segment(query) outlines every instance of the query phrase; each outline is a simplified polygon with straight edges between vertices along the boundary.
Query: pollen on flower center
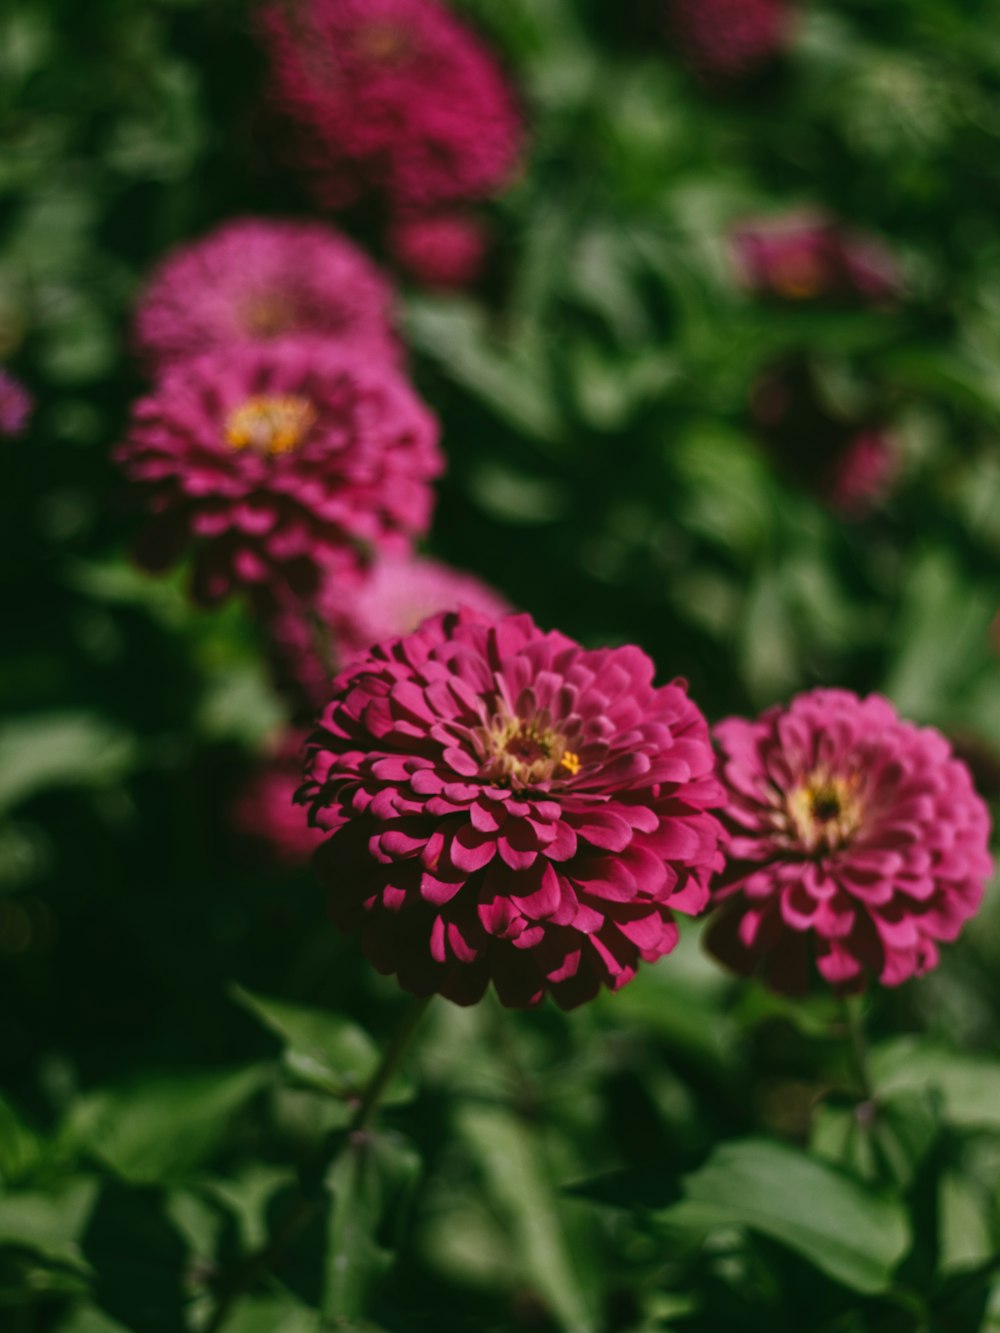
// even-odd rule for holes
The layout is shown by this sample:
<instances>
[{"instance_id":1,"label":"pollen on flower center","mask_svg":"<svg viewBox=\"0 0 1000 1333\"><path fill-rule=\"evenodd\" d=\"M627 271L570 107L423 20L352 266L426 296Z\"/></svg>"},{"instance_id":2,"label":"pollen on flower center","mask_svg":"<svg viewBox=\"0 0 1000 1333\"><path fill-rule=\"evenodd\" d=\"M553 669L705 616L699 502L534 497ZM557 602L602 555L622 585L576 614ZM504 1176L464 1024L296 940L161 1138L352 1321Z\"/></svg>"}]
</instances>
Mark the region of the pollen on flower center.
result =
<instances>
[{"instance_id":1,"label":"pollen on flower center","mask_svg":"<svg viewBox=\"0 0 1000 1333\"><path fill-rule=\"evenodd\" d=\"M787 800L788 817L796 839L808 850L831 850L843 844L856 830L861 820L861 808L856 779L819 773L813 774L789 793Z\"/></svg>"},{"instance_id":2,"label":"pollen on flower center","mask_svg":"<svg viewBox=\"0 0 1000 1333\"><path fill-rule=\"evenodd\" d=\"M820 295L824 286L824 273L822 267L809 256L789 256L784 257L775 263L773 277L774 285L781 294L792 300L804 300Z\"/></svg>"},{"instance_id":3,"label":"pollen on flower center","mask_svg":"<svg viewBox=\"0 0 1000 1333\"><path fill-rule=\"evenodd\" d=\"M243 319L247 332L264 339L272 338L292 330L299 321L298 311L285 300L275 297L267 297L261 296L249 303L244 312Z\"/></svg>"},{"instance_id":4,"label":"pollen on flower center","mask_svg":"<svg viewBox=\"0 0 1000 1333\"><path fill-rule=\"evenodd\" d=\"M561 776L574 776L580 771L581 761L577 754L567 749L566 738L554 727L538 720L528 721L515 717L501 716L479 736L483 752L483 774L495 782L519 786L530 786Z\"/></svg>"},{"instance_id":5,"label":"pollen on flower center","mask_svg":"<svg viewBox=\"0 0 1000 1333\"><path fill-rule=\"evenodd\" d=\"M366 56L374 60L389 61L402 59L411 53L413 45L410 35L403 27L389 23L373 23L365 26L358 34L357 44L360 51Z\"/></svg>"},{"instance_id":6,"label":"pollen on flower center","mask_svg":"<svg viewBox=\"0 0 1000 1333\"><path fill-rule=\"evenodd\" d=\"M230 447L236 450L250 448L260 453L275 455L290 452L300 445L316 418L316 410L308 399L299 395L266 396L262 395L250 398L229 414L225 426L225 438Z\"/></svg>"}]
</instances>

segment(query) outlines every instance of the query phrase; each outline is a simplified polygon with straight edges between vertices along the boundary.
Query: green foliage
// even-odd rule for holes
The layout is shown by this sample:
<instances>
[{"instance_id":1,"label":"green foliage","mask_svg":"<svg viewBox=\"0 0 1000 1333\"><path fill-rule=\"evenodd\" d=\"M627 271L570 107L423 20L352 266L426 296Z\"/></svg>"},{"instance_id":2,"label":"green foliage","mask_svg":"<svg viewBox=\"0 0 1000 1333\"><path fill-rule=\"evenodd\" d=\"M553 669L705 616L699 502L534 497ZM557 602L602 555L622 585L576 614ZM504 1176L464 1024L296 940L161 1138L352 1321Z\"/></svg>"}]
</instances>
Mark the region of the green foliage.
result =
<instances>
[{"instance_id":1,"label":"green foliage","mask_svg":"<svg viewBox=\"0 0 1000 1333\"><path fill-rule=\"evenodd\" d=\"M829 999L790 1004L729 980L702 955L694 926L672 958L574 1015L432 1008L412 1061L389 1083L379 1120L353 1136L349 1121L400 1016L399 998L332 929L309 875L271 865L230 830L231 802L257 753L288 718L245 606L207 615L190 608L183 574L153 581L135 570L110 452L143 381L128 351L128 319L138 285L166 249L240 213L314 215L259 115L263 64L244 0L8 0L0 9L0 361L25 379L40 404L27 439L1 441L0 568L6 592L0 692L0 1325L22 1333L203 1333L230 1296L232 1333L590 1330L612 1333L968 1333L1000 1329L1000 1091L998 910L994 901L928 980L870 1002L872 1100L862 1097ZM662 679L682 674L712 720L820 683L887 692L907 714L951 734L991 800L1000 792L1000 668L992 622L1000 605L1000 118L1000 15L991 0L805 0L793 50L763 83L713 90L679 66L647 5L581 0L455 0L500 49L523 95L532 146L514 188L485 209L495 242L490 276L473 295L402 291L400 318L420 390L442 418L448 463L429 549L491 581L539 620L590 643L637 641L655 657ZM903 268L907 296L894 309L848 310L754 300L735 283L728 236L735 222L813 204L885 239ZM807 367L828 412L889 427L900 444L901 478L888 501L867 517L845 520L774 461L747 406L761 374L784 361ZM342 221L381 259L382 235L362 213Z\"/></svg>"}]
</instances>

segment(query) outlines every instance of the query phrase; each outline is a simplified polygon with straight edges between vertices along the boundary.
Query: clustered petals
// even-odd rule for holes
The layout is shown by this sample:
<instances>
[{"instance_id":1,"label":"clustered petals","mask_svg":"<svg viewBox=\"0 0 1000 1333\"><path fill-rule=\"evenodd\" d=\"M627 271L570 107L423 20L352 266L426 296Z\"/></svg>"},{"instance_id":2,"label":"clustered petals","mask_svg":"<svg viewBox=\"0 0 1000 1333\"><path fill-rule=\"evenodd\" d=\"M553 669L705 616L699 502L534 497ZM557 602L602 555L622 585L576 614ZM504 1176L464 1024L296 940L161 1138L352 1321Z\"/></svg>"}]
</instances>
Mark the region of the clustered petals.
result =
<instances>
[{"instance_id":1,"label":"clustered petals","mask_svg":"<svg viewBox=\"0 0 1000 1333\"><path fill-rule=\"evenodd\" d=\"M332 916L342 929L360 932L364 949L376 966L416 994L441 993L460 1003L475 1003L491 982L506 1006L532 1007L549 994L567 1009L592 998L603 985L615 991L633 977L640 960L653 961L672 950L678 933L672 912L698 913L707 902L709 876L718 866L718 825L711 812L720 797L706 721L679 682L656 688L651 661L637 648L586 650L558 632L543 633L523 614L494 620L464 608L431 618L412 634L379 645L335 680L333 696L310 739L304 799L315 824L329 833L314 860L329 886Z\"/></svg>"},{"instance_id":2,"label":"clustered petals","mask_svg":"<svg viewBox=\"0 0 1000 1333\"><path fill-rule=\"evenodd\" d=\"M273 344L242 346L206 354L167 372L151 394L136 404L126 439L116 455L152 518L136 554L149 569L164 569L190 550L194 552L194 596L204 604L216 603L236 589L245 589L272 605L282 594L311 598L326 577L357 578L373 552L403 553L429 526L433 503L432 481L442 470L436 421L390 364L350 352L335 344L285 338Z\"/></svg>"},{"instance_id":3,"label":"clustered petals","mask_svg":"<svg viewBox=\"0 0 1000 1333\"><path fill-rule=\"evenodd\" d=\"M293 800L301 781L304 732L295 730L282 737L249 776L238 793L232 809L233 826L247 839L264 848L274 862L291 866L305 864L322 838L322 833L310 825L306 811Z\"/></svg>"},{"instance_id":4,"label":"clustered petals","mask_svg":"<svg viewBox=\"0 0 1000 1333\"><path fill-rule=\"evenodd\" d=\"M138 302L134 332L135 347L146 364L156 369L208 351L269 342L288 335L312 335L366 349L368 355L393 358L398 355L392 331L393 292L389 283L370 259L344 235L324 223L242 217L224 224L205 237L172 251L154 272Z\"/></svg>"},{"instance_id":5,"label":"clustered petals","mask_svg":"<svg viewBox=\"0 0 1000 1333\"><path fill-rule=\"evenodd\" d=\"M759 973L776 990L794 994L806 990L813 961L824 981L843 993L862 988L867 974L892 987L937 966L939 943L954 940L978 907L992 866L988 851L990 824L986 807L974 790L969 772L940 733L901 720L889 702L875 694L864 699L843 690L817 689L764 713L758 720L728 719L716 728L728 801L724 812L726 869L713 886L713 899L720 909L707 937L711 951L743 974Z\"/></svg>"},{"instance_id":6,"label":"clustered petals","mask_svg":"<svg viewBox=\"0 0 1000 1333\"><path fill-rule=\"evenodd\" d=\"M271 97L288 124L289 146L311 178L317 197L327 207L342 208L371 192L398 207L432 208L455 200L487 197L508 184L519 155L523 127L510 88L490 49L438 0L306 0L295 6L272 2L262 13L264 45L271 62Z\"/></svg>"}]
</instances>

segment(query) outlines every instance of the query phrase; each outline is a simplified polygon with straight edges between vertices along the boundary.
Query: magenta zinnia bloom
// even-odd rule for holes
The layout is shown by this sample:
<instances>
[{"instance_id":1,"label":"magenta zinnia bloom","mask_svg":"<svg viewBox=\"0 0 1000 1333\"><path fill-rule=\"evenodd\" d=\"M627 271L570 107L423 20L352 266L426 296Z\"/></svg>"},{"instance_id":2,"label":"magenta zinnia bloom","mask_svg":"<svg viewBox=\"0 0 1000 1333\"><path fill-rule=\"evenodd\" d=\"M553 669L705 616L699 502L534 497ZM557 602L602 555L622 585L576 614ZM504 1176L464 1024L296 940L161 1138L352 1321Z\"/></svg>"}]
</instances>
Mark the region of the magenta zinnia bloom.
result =
<instances>
[{"instance_id":1,"label":"magenta zinnia bloom","mask_svg":"<svg viewBox=\"0 0 1000 1333\"><path fill-rule=\"evenodd\" d=\"M744 223L733 233L733 249L739 277L751 292L796 302L835 302L865 305L887 304L903 295L903 281L895 259L879 239L856 233L817 213L794 213L782 218Z\"/></svg>"},{"instance_id":2,"label":"magenta zinnia bloom","mask_svg":"<svg viewBox=\"0 0 1000 1333\"><path fill-rule=\"evenodd\" d=\"M209 350L265 341L291 334L314 335L343 341L372 355L397 356L391 328L393 292L386 278L358 247L333 228L321 223L247 218L226 223L205 237L175 250L158 266L139 300L135 322L135 346L145 361L155 368Z\"/></svg>"},{"instance_id":3,"label":"magenta zinnia bloom","mask_svg":"<svg viewBox=\"0 0 1000 1333\"><path fill-rule=\"evenodd\" d=\"M824 492L831 507L847 517L859 517L876 507L889 495L898 472L899 456L892 437L882 430L872 428L860 432L849 441L834 461L825 482Z\"/></svg>"},{"instance_id":4,"label":"magenta zinnia bloom","mask_svg":"<svg viewBox=\"0 0 1000 1333\"><path fill-rule=\"evenodd\" d=\"M315 823L331 832L315 859L330 888L331 914L342 929L361 932L363 947L375 966L418 995L438 992L464 1005L480 999L491 980L505 1005L528 1008L550 994L566 1009L592 999L603 984L615 991L633 977L640 960L653 961L672 950L678 934L672 911L699 912L706 902L708 878L717 861L718 825L708 810L720 800L706 721L679 681L656 689L651 661L636 647L587 651L558 632L542 633L525 614L494 621L464 609L429 619L412 635L382 644L336 679L333 696L312 736L304 797Z\"/></svg>"},{"instance_id":5,"label":"magenta zinnia bloom","mask_svg":"<svg viewBox=\"0 0 1000 1333\"><path fill-rule=\"evenodd\" d=\"M263 346L245 346L207 354L169 372L150 396L137 403L127 437L116 455L153 520L137 551L141 563L152 569L165 569L189 549L195 553L193 593L202 604L212 604L242 586L270 601L288 593L312 598L323 578L357 576L371 552L403 552L428 526L433 504L432 480L442 469L435 420L395 370L386 362L356 357L334 343L286 340Z\"/></svg>"},{"instance_id":6,"label":"magenta zinnia bloom","mask_svg":"<svg viewBox=\"0 0 1000 1333\"><path fill-rule=\"evenodd\" d=\"M936 966L939 941L953 941L978 907L992 866L988 851L990 827L987 809L973 788L969 772L937 731L902 722L889 702L875 695L862 699L844 690L816 689L751 721L730 718L714 730L723 755L722 778L729 792L725 815L727 868L713 889L720 910L707 935L710 950L741 973L759 972L773 989L795 994L807 989L811 959L824 979L841 992L861 989L867 972L891 987Z\"/></svg>"},{"instance_id":7,"label":"magenta zinnia bloom","mask_svg":"<svg viewBox=\"0 0 1000 1333\"><path fill-rule=\"evenodd\" d=\"M234 803L232 815L234 825L243 836L266 849L274 861L291 865L306 863L323 836L322 831L311 826L306 811L295 800L297 789L301 785L302 757L305 733L294 731L284 737L247 780Z\"/></svg>"},{"instance_id":8,"label":"magenta zinnia bloom","mask_svg":"<svg viewBox=\"0 0 1000 1333\"><path fill-rule=\"evenodd\" d=\"M30 393L18 379L0 367L0 436L13 437L23 434L34 407L34 401Z\"/></svg>"},{"instance_id":9,"label":"magenta zinnia bloom","mask_svg":"<svg viewBox=\"0 0 1000 1333\"><path fill-rule=\"evenodd\" d=\"M336 208L348 205L368 191L376 191L397 206L431 207L459 199L488 196L506 185L516 165L521 143L521 122L510 89L492 53L468 27L436 0L307 0L294 6L273 2L262 11L265 45L272 64L272 98L288 123L292 149L309 173L321 203Z\"/></svg>"},{"instance_id":10,"label":"magenta zinnia bloom","mask_svg":"<svg viewBox=\"0 0 1000 1333\"><path fill-rule=\"evenodd\" d=\"M465 606L496 619L513 609L500 594L473 576L431 559L418 557L391 557L379 560L356 587L331 578L319 592L311 618L297 602L278 608L269 625L278 681L310 702L310 715L328 700L331 680L330 661L339 668L361 656L376 643L410 633L431 615ZM316 621L322 626L323 644L318 643Z\"/></svg>"},{"instance_id":11,"label":"magenta zinnia bloom","mask_svg":"<svg viewBox=\"0 0 1000 1333\"><path fill-rule=\"evenodd\" d=\"M789 44L794 11L787 0L668 0L666 19L668 33L688 64L707 79L729 81L745 78L771 63Z\"/></svg>"},{"instance_id":12,"label":"magenta zinnia bloom","mask_svg":"<svg viewBox=\"0 0 1000 1333\"><path fill-rule=\"evenodd\" d=\"M487 242L482 223L471 215L454 212L401 218L396 221L389 231L388 242L394 258L401 268L418 282L443 289L460 289L470 286L480 276L486 258Z\"/></svg>"}]
</instances>

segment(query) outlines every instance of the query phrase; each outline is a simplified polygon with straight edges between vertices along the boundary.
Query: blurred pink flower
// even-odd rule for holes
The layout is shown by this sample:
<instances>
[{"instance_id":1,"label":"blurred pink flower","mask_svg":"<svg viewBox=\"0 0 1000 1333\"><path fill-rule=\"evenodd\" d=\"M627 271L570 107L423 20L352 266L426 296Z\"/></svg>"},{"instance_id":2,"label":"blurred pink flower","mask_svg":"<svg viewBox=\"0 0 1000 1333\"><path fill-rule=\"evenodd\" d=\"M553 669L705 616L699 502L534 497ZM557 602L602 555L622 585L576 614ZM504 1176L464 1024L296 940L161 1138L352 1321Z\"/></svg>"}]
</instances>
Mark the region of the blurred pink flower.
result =
<instances>
[{"instance_id":1,"label":"blurred pink flower","mask_svg":"<svg viewBox=\"0 0 1000 1333\"><path fill-rule=\"evenodd\" d=\"M397 219L390 229L388 239L390 249L399 266L419 283L444 289L461 289L472 285L481 274L487 253L487 238L482 222L470 214L452 212L407 216Z\"/></svg>"},{"instance_id":2,"label":"blurred pink flower","mask_svg":"<svg viewBox=\"0 0 1000 1333\"><path fill-rule=\"evenodd\" d=\"M461 1004L475 1003L492 981L503 1005L529 1008L549 994L565 1009L592 999L603 985L616 991L634 976L640 960L652 961L671 951L678 937L672 911L698 913L707 901L709 875L718 865L718 824L709 812L721 796L706 721L679 682L656 688L651 661L636 647L585 650L558 632L542 633L525 614L494 621L466 609L431 618L409 636L379 645L336 678L333 696L310 739L305 795L313 821L330 833L314 862L329 886L332 916L342 929L361 932L362 947L376 967L416 994L440 993Z\"/></svg>"},{"instance_id":3,"label":"blurred pink flower","mask_svg":"<svg viewBox=\"0 0 1000 1333\"><path fill-rule=\"evenodd\" d=\"M34 408L34 401L31 394L17 378L0 366L0 436L14 437L24 433Z\"/></svg>"},{"instance_id":4,"label":"blurred pink flower","mask_svg":"<svg viewBox=\"0 0 1000 1333\"><path fill-rule=\"evenodd\" d=\"M296 5L269 3L262 12L263 41L271 64L271 98L288 123L291 151L309 173L320 201L340 209L372 190L398 206L434 207L454 200L487 196L506 186L516 167L522 140L522 123L509 85L489 48L438 0L306 0Z\"/></svg>"},{"instance_id":5,"label":"blurred pink flower","mask_svg":"<svg viewBox=\"0 0 1000 1333\"><path fill-rule=\"evenodd\" d=\"M157 267L140 297L135 317L134 342L143 360L154 370L197 353L249 343L265 343L290 334L307 334L338 340L376 356L399 357L392 331L393 292L390 283L373 262L345 236L323 223L246 218L227 223L200 239L175 250Z\"/></svg>"},{"instance_id":6,"label":"blurred pink flower","mask_svg":"<svg viewBox=\"0 0 1000 1333\"><path fill-rule=\"evenodd\" d=\"M849 230L817 213L800 213L743 223L733 231L733 250L740 279L750 291L792 302L834 301L865 305L889 304L903 294L903 281L895 259L881 241Z\"/></svg>"},{"instance_id":7,"label":"blurred pink flower","mask_svg":"<svg viewBox=\"0 0 1000 1333\"><path fill-rule=\"evenodd\" d=\"M715 728L729 801L724 812L726 869L713 886L713 900L720 909L707 934L709 949L741 974L759 973L774 990L800 994L807 988L812 960L825 981L841 992L861 989L867 972L889 987L936 967L939 942L952 941L977 910L993 865L988 852L990 821L965 764L955 758L947 741L937 731L901 721L889 701L874 695L863 699L843 690L817 689L764 713L758 720L729 719Z\"/></svg>"},{"instance_id":8,"label":"blurred pink flower","mask_svg":"<svg viewBox=\"0 0 1000 1333\"><path fill-rule=\"evenodd\" d=\"M376 643L412 632L429 616L465 605L494 619L512 610L503 596L473 576L436 561L420 557L390 557L378 561L357 586L344 587L337 579L328 580L317 597L313 619L295 602L279 607L268 621L277 680L308 701L312 713L329 698L331 672L324 657L337 664L338 668L356 659ZM318 633L323 634L324 644L317 642Z\"/></svg>"},{"instance_id":9,"label":"blurred pink flower","mask_svg":"<svg viewBox=\"0 0 1000 1333\"><path fill-rule=\"evenodd\" d=\"M305 733L296 731L289 733L260 764L243 785L233 805L232 816L234 827L248 839L265 846L275 861L293 865L306 862L324 835L321 830L310 827L306 810L293 799L302 782Z\"/></svg>"},{"instance_id":10,"label":"blurred pink flower","mask_svg":"<svg viewBox=\"0 0 1000 1333\"><path fill-rule=\"evenodd\" d=\"M667 32L683 59L697 72L707 79L729 82L747 77L769 64L786 49L790 41L795 11L788 0L667 0L666 15Z\"/></svg>"},{"instance_id":11,"label":"blurred pink flower","mask_svg":"<svg viewBox=\"0 0 1000 1333\"><path fill-rule=\"evenodd\" d=\"M287 339L264 345L239 345L185 362L166 374L151 395L139 401L117 458L152 520L138 547L139 561L152 569L165 569L189 550L195 555L193 594L203 604L216 603L240 587L255 593L266 604L288 594L312 598L325 577L357 578L372 552L404 553L429 525L434 499L431 482L443 470L436 421L393 367L382 360L356 356L337 344Z\"/></svg>"},{"instance_id":12,"label":"blurred pink flower","mask_svg":"<svg viewBox=\"0 0 1000 1333\"><path fill-rule=\"evenodd\" d=\"M872 428L859 432L846 444L833 462L825 481L824 492L831 507L848 517L860 516L879 505L889 494L898 471L899 457L892 437L883 431Z\"/></svg>"}]
</instances>

